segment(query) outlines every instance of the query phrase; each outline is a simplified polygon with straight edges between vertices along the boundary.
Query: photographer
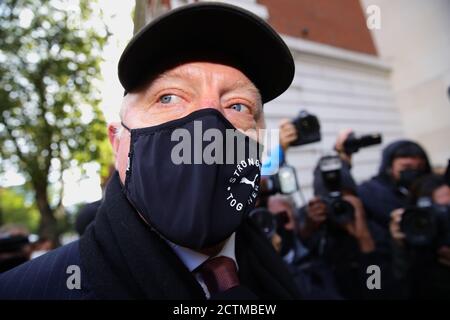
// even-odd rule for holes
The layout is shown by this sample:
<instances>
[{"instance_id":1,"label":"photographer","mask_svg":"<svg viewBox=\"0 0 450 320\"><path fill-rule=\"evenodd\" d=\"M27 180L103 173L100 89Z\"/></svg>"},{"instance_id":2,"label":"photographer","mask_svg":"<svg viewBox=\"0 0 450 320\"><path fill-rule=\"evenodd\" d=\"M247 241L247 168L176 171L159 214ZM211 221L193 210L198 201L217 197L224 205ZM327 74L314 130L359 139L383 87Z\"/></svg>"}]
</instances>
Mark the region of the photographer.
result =
<instances>
[{"instance_id":1,"label":"photographer","mask_svg":"<svg viewBox=\"0 0 450 320\"><path fill-rule=\"evenodd\" d=\"M372 252L375 246L366 221L364 209L361 202L357 197L350 193L345 192L344 200L348 201L355 209L355 221L342 225L342 229L354 238L357 242L360 252ZM312 238L316 232L320 232L322 227L327 221L327 205L319 197L315 197L309 201L308 206L304 208L306 214L305 219L299 230L300 237L306 241Z\"/></svg>"},{"instance_id":2,"label":"photographer","mask_svg":"<svg viewBox=\"0 0 450 320\"><path fill-rule=\"evenodd\" d=\"M412 205L404 208L394 210L391 215L390 228L390 234L392 238L393 270L396 277L402 284L401 298L450 298L450 189L443 176L432 174L419 179L412 187L410 200Z\"/></svg>"},{"instance_id":3,"label":"photographer","mask_svg":"<svg viewBox=\"0 0 450 320\"><path fill-rule=\"evenodd\" d=\"M271 195L261 197L257 208L250 213L250 218L260 230L264 233L275 249L285 262L293 277L296 285L301 295L302 299L328 299L339 300L343 298L338 292L334 277L329 267L322 261L311 256L308 250L301 241L298 235L298 224L295 212L295 206L290 196L278 193Z\"/></svg>"},{"instance_id":4,"label":"photographer","mask_svg":"<svg viewBox=\"0 0 450 320\"><path fill-rule=\"evenodd\" d=\"M279 253L288 264L292 264L302 259L307 253L306 249L297 237L298 227L294 212L295 210L295 206L292 200L289 196L277 194L269 197L267 203L267 208L273 215L277 223L276 233L280 236L281 242Z\"/></svg>"},{"instance_id":5,"label":"photographer","mask_svg":"<svg viewBox=\"0 0 450 320\"><path fill-rule=\"evenodd\" d=\"M383 150L382 159L378 174L370 180L363 183L358 187L358 194L363 203L367 213L368 218L375 223L378 228L375 235L377 244L389 250L389 224L392 211L396 209L401 208L408 204L408 198L411 186L418 178L431 172L430 164L427 156L423 148L416 143L408 140L400 140L390 144Z\"/></svg>"},{"instance_id":6,"label":"photographer","mask_svg":"<svg viewBox=\"0 0 450 320\"><path fill-rule=\"evenodd\" d=\"M312 255L322 260L331 268L341 295L345 298L351 299L366 298L373 298L376 294L367 290L366 285L366 267L373 264L380 265L380 259L375 249L375 245L365 217L365 211L361 201L356 197L356 186L348 170L340 171L338 180L341 197L340 201L346 204L347 208L340 212L336 212L336 207L332 202L337 203L337 199L332 200L329 198L330 188L324 179L319 163L314 172L314 191L316 196L311 200L307 206L301 209L299 235L311 251ZM341 161L337 157L333 160Z\"/></svg>"}]
</instances>

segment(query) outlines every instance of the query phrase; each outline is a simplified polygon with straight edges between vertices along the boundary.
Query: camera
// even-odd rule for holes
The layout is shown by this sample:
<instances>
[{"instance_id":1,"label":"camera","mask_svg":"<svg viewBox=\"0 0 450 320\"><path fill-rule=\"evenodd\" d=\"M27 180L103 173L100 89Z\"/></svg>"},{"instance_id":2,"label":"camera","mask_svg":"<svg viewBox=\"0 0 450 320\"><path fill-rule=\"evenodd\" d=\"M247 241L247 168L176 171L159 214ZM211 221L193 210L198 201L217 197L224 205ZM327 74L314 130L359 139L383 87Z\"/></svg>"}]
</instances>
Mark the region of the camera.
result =
<instances>
[{"instance_id":1,"label":"camera","mask_svg":"<svg viewBox=\"0 0 450 320\"><path fill-rule=\"evenodd\" d=\"M261 193L266 195L270 195L278 193L285 194L291 194L299 190L299 187L297 178L296 169L289 165L285 164L281 166L276 174L268 176L264 181L263 185L261 189Z\"/></svg>"},{"instance_id":2,"label":"camera","mask_svg":"<svg viewBox=\"0 0 450 320\"><path fill-rule=\"evenodd\" d=\"M322 179L325 187L328 192L327 196L322 196L322 200L327 204L329 214L328 218L331 223L338 224L344 224L353 221L354 217L354 208L350 203L342 198L341 172L342 166L341 159L336 155L328 155L322 157L319 161L319 166Z\"/></svg>"},{"instance_id":3,"label":"camera","mask_svg":"<svg viewBox=\"0 0 450 320\"><path fill-rule=\"evenodd\" d=\"M256 208L249 213L249 219L253 221L258 228L270 239L276 232L280 233L280 231L283 227L289 220L287 212L284 211L276 214L272 214L267 208L263 207L258 207L260 208Z\"/></svg>"},{"instance_id":4,"label":"camera","mask_svg":"<svg viewBox=\"0 0 450 320\"><path fill-rule=\"evenodd\" d=\"M321 140L320 125L318 118L314 115L310 114L306 111L302 110L296 118L292 122L296 129L298 137L295 141L291 143L291 146L298 146L312 143L317 142Z\"/></svg>"},{"instance_id":5,"label":"camera","mask_svg":"<svg viewBox=\"0 0 450 320\"><path fill-rule=\"evenodd\" d=\"M400 225L401 230L405 234L407 243L413 246L429 246L434 243L450 245L450 216L449 207L433 204L432 200L428 197L422 197L418 199L416 206L412 206L405 208Z\"/></svg>"},{"instance_id":6,"label":"camera","mask_svg":"<svg viewBox=\"0 0 450 320\"><path fill-rule=\"evenodd\" d=\"M362 148L364 148L370 146L379 144L382 142L382 138L381 134L377 133L364 135L358 137L353 133L351 133L345 141L344 144L344 149L345 153L349 155L357 152Z\"/></svg>"}]
</instances>

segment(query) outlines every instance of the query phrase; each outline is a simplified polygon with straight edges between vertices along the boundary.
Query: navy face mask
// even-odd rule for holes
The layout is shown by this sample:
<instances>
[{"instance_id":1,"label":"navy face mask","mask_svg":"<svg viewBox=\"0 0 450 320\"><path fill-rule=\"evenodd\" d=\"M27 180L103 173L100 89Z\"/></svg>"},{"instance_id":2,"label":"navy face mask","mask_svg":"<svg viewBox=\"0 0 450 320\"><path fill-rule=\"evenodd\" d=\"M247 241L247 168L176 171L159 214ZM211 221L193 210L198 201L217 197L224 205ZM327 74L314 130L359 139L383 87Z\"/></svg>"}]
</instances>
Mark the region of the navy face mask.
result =
<instances>
[{"instance_id":1,"label":"navy face mask","mask_svg":"<svg viewBox=\"0 0 450 320\"><path fill-rule=\"evenodd\" d=\"M237 130L221 113L214 109L203 109L194 112L183 118L147 128L130 129L123 125L131 134L129 160L124 187L124 192L130 202L145 221L166 239L176 244L193 249L199 249L213 246L228 238L240 225L254 207L259 190L260 172L260 144ZM230 131L235 133L234 139L226 139ZM217 138L213 133L221 135L223 139ZM215 161L211 162L211 155Z\"/></svg>"},{"instance_id":2,"label":"navy face mask","mask_svg":"<svg viewBox=\"0 0 450 320\"><path fill-rule=\"evenodd\" d=\"M400 175L398 183L398 185L407 189L408 189L412 186L415 181L425 174L425 171L420 169L407 169L400 171Z\"/></svg>"}]
</instances>

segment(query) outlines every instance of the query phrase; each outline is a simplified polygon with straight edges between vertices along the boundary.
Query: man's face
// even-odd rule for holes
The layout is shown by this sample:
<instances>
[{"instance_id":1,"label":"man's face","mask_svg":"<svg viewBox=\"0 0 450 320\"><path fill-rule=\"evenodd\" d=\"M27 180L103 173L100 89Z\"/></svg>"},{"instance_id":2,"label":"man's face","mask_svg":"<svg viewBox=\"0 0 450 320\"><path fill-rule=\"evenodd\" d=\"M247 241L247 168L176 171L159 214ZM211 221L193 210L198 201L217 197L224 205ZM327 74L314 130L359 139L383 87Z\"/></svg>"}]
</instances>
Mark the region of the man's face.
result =
<instances>
[{"instance_id":1,"label":"man's face","mask_svg":"<svg viewBox=\"0 0 450 320\"><path fill-rule=\"evenodd\" d=\"M424 170L426 166L425 160L423 158L419 157L402 157L398 158L395 158L392 163L392 175L393 177L397 182L400 178L400 172L404 170L412 169L419 170Z\"/></svg>"},{"instance_id":2,"label":"man's face","mask_svg":"<svg viewBox=\"0 0 450 320\"><path fill-rule=\"evenodd\" d=\"M184 64L167 71L160 75L148 85L138 91L126 94L123 101L121 116L122 122L131 129L153 126L184 117L197 110L208 108L214 108L219 111L238 129L243 131L263 129L264 125L261 97L257 89L249 79L239 70L229 66L219 64L202 62ZM125 180L125 174L130 143L130 136L129 132L122 130L120 123L113 123L108 126L109 138L113 146L116 158L116 167L123 183Z\"/></svg>"}]
</instances>

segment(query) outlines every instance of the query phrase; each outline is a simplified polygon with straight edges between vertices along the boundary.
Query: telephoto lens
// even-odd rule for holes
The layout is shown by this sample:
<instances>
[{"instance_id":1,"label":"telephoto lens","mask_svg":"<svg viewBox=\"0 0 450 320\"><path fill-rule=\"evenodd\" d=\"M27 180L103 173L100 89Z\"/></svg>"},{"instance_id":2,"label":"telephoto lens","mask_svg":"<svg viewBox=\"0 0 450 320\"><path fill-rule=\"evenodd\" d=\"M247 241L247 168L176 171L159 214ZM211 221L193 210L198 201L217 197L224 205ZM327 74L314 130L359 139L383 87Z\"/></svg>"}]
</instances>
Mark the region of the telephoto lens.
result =
<instances>
[{"instance_id":1,"label":"telephoto lens","mask_svg":"<svg viewBox=\"0 0 450 320\"><path fill-rule=\"evenodd\" d=\"M358 152L361 148L363 148L374 145L381 144L382 142L382 138L381 134L377 133L370 134L364 135L358 137L353 133L351 133L348 137L344 143L344 150L346 154L350 154Z\"/></svg>"}]
</instances>

